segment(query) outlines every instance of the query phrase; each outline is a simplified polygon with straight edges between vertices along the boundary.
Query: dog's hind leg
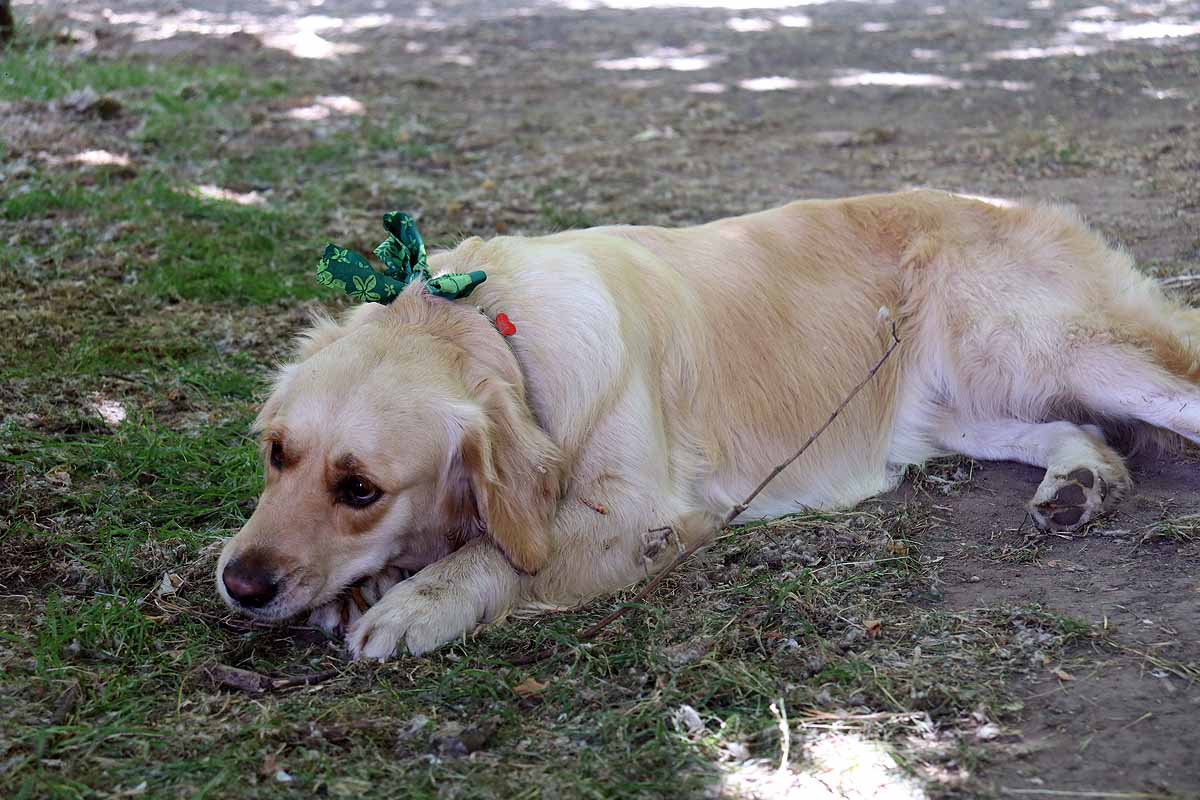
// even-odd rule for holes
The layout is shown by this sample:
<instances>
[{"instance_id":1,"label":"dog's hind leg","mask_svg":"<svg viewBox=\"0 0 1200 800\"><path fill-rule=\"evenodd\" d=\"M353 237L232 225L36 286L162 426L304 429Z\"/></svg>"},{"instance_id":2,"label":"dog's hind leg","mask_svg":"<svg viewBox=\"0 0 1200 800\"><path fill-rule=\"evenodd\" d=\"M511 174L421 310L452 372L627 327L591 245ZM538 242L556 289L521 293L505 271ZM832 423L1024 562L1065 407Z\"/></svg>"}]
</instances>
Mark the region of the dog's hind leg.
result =
<instances>
[{"instance_id":1,"label":"dog's hind leg","mask_svg":"<svg viewBox=\"0 0 1200 800\"><path fill-rule=\"evenodd\" d=\"M1068 367L1068 380L1072 402L1100 418L1122 421L1135 420L1169 431L1200 445L1200 314L1194 311L1173 309L1164 304L1159 310L1162 320L1151 329L1114 328L1113 334L1120 333L1125 340L1080 348Z\"/></svg>"},{"instance_id":2,"label":"dog's hind leg","mask_svg":"<svg viewBox=\"0 0 1200 800\"><path fill-rule=\"evenodd\" d=\"M1122 459L1106 442L1099 428L1064 422L1030 423L1013 419L973 420L952 416L941 423L937 431L937 445L945 450L984 460L1011 460L1045 468L1046 475L1026 507L1040 528L1054 530L1074 530L1084 525L1100 512L1110 507L1129 487L1129 474Z\"/></svg>"}]
</instances>

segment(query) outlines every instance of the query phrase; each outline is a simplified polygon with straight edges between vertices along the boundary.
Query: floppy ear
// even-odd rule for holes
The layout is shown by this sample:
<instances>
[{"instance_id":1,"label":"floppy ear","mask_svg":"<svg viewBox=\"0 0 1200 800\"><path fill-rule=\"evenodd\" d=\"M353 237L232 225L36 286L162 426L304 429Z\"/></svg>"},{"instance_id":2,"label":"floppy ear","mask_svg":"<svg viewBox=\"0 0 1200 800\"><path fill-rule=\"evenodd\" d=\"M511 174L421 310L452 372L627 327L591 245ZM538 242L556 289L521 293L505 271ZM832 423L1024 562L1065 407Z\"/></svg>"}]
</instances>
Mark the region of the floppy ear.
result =
<instances>
[{"instance_id":1,"label":"floppy ear","mask_svg":"<svg viewBox=\"0 0 1200 800\"><path fill-rule=\"evenodd\" d=\"M452 450L448 467L442 477L440 496L443 510L454 520L455 533L467 539L477 532L486 532L515 568L526 574L535 574L543 568L553 551L551 528L560 496L560 454L557 447L536 424L529 409L512 385L485 380L479 387L482 414L463 428L458 446Z\"/></svg>"}]
</instances>

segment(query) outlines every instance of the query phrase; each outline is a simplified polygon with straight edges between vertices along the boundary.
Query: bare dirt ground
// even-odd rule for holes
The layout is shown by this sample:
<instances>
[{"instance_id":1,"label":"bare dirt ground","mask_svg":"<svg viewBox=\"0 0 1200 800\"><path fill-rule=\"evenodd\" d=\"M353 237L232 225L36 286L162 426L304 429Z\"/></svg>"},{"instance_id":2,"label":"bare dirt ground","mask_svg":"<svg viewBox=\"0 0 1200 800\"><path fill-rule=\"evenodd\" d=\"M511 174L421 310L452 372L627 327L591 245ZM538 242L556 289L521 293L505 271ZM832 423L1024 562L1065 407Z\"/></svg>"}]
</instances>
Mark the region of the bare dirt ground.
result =
<instances>
[{"instance_id":1,"label":"bare dirt ground","mask_svg":"<svg viewBox=\"0 0 1200 800\"><path fill-rule=\"evenodd\" d=\"M404 153L373 150L366 161L347 162L336 221L350 244L364 250L378 238L377 214L396 205L418 205L431 238L520 233L599 223L688 224L804 198L932 186L981 196L1066 201L1194 303L1200 290L1200 208L1200 2L1169 2L841 2L590 0L440 3L132 0L111 11L93 0L38 3L38 14L58 15L75 29L81 56L224 65L320 87L309 96L264 101L262 113L221 143L230 160L266 147L309 147L356 125L359 111L435 148L413 165ZM1200 796L1200 522L1200 461L1194 452L1136 459L1136 489L1116 514L1076 536L1037 535L1025 527L1022 506L1040 479L1035 469L1006 464L959 465L970 477L939 473L883 502L915 502L938 521L920 535L924 556L942 559L932 590L919 602L949 612L1005 605L1030 605L1119 634L1120 647L1077 642L1062 661L1036 665L1011 688L1020 701L1010 721L977 742L985 755L951 791L966 796L1133 797ZM86 146L119 149L132 133L118 123L81 130L55 122L49 109L22 109L32 124L3 129L19 152L66 155ZM260 177L232 173L222 188L239 195L282 196L287 190ZM250 312L233 311L234 342L261 321ZM254 357L265 364L279 347L264 343Z\"/></svg>"},{"instance_id":2,"label":"bare dirt ground","mask_svg":"<svg viewBox=\"0 0 1200 800\"><path fill-rule=\"evenodd\" d=\"M954 609L1033 603L1079 620L1122 631L1127 652L1080 654L1080 669L1068 669L1069 680L1045 670L1020 685L1024 699L1019 742L1012 743L1010 758L995 763L985 774L994 789L1053 787L1096 792L1099 787L1187 792L1200 791L1200 773L1193 730L1200 694L1194 678L1181 687L1170 680L1170 673L1145 660L1145 654L1165 645L1175 658L1194 664L1200 657L1200 644L1193 629L1200 614L1197 542L1144 541L1145 532L1173 514L1196 514L1200 509L1197 482L1200 459L1156 457L1135 462L1136 494L1111 518L1082 536L1039 535L1021 528L1016 502L1041 480L1040 471L1023 465L987 464L978 466L968 492L935 502L936 514L946 523L925 542L930 551L945 556L941 602Z\"/></svg>"}]
</instances>

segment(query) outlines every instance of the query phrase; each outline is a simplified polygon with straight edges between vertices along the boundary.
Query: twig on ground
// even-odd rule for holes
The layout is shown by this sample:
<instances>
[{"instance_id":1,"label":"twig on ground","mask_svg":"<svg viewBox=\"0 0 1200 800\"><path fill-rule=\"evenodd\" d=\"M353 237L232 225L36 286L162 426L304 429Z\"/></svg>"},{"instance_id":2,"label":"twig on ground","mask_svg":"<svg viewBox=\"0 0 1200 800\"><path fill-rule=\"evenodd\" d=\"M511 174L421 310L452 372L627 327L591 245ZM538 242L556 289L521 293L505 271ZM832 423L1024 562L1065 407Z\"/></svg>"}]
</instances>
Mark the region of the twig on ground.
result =
<instances>
[{"instance_id":1,"label":"twig on ground","mask_svg":"<svg viewBox=\"0 0 1200 800\"><path fill-rule=\"evenodd\" d=\"M1185 286L1200 282L1200 274L1187 274L1183 275L1173 276L1157 279L1160 286L1168 287Z\"/></svg>"},{"instance_id":2,"label":"twig on ground","mask_svg":"<svg viewBox=\"0 0 1200 800\"><path fill-rule=\"evenodd\" d=\"M781 738L781 750L780 761L777 772L781 773L785 772L789 762L790 740L790 729L788 723L784 699L782 695L777 701L771 703L769 708L779 727Z\"/></svg>"},{"instance_id":3,"label":"twig on ground","mask_svg":"<svg viewBox=\"0 0 1200 800\"><path fill-rule=\"evenodd\" d=\"M304 686L318 684L337 677L342 673L338 670L331 670L323 672L307 675L288 678L272 679L270 689L275 691Z\"/></svg>"},{"instance_id":4,"label":"twig on ground","mask_svg":"<svg viewBox=\"0 0 1200 800\"><path fill-rule=\"evenodd\" d=\"M731 508L717 529L725 529L752 504L753 500L781 473L804 454L811 446L830 426L847 406L876 375L901 343L894 320L891 327L891 343L880 358L870 369L865 376L844 398L819 428L814 431L794 454L773 469L744 500ZM676 568L704 546L712 542L706 538L701 538L682 551L629 601L580 633L577 638L581 641L588 641L594 638L606 627L627 613L658 587ZM548 648L526 655L509 660L516 665L525 665L543 660L554 653L554 648Z\"/></svg>"},{"instance_id":5,"label":"twig on ground","mask_svg":"<svg viewBox=\"0 0 1200 800\"><path fill-rule=\"evenodd\" d=\"M231 688L252 694L258 694L320 683L340 675L340 671L334 670L309 675L286 678L275 678L253 671L222 664L205 666L204 673L216 686Z\"/></svg>"},{"instance_id":6,"label":"twig on ground","mask_svg":"<svg viewBox=\"0 0 1200 800\"><path fill-rule=\"evenodd\" d=\"M1165 659L1147 650L1143 650L1117 641L1111 637L1105 637L1101 641L1123 652L1141 657L1153 666L1161 670L1189 683L1200 681L1200 664L1186 663Z\"/></svg>"}]
</instances>

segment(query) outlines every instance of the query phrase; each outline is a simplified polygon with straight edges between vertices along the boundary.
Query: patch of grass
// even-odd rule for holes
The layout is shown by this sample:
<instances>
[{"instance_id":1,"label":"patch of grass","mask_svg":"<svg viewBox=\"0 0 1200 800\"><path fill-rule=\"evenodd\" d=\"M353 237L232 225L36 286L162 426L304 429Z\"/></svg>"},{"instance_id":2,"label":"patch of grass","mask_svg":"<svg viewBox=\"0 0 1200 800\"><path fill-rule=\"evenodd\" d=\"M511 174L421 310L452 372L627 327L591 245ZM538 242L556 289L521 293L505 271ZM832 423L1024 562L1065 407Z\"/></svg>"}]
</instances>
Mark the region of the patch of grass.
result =
<instances>
[{"instance_id":1,"label":"patch of grass","mask_svg":"<svg viewBox=\"0 0 1200 800\"><path fill-rule=\"evenodd\" d=\"M1047 129L1016 131L1011 140L1012 154L1011 158L1014 164L1025 169L1030 168L1050 173L1061 172L1073 172L1091 164L1092 158L1088 156L1086 145L1072 133L1052 123Z\"/></svg>"},{"instance_id":2,"label":"patch of grass","mask_svg":"<svg viewBox=\"0 0 1200 800\"><path fill-rule=\"evenodd\" d=\"M922 465L914 465L909 467L906 477L917 491L934 496L957 496L970 489L978 463L966 456L950 456L929 461Z\"/></svg>"},{"instance_id":3,"label":"patch of grass","mask_svg":"<svg viewBox=\"0 0 1200 800\"><path fill-rule=\"evenodd\" d=\"M538 205L542 220L548 230L554 231L593 227L598 224L593 217L580 206L577 198L582 192L569 178L559 178L546 183L536 189L533 196Z\"/></svg>"},{"instance_id":4,"label":"patch of grass","mask_svg":"<svg viewBox=\"0 0 1200 800\"><path fill-rule=\"evenodd\" d=\"M1180 543L1191 543L1200 541L1200 515L1187 515L1164 520L1157 523L1144 533L1141 542L1163 539Z\"/></svg>"},{"instance_id":5,"label":"patch of grass","mask_svg":"<svg viewBox=\"0 0 1200 800\"><path fill-rule=\"evenodd\" d=\"M0 464L8 464L26 478L27 497L5 509L12 520L38 521L60 513L82 513L90 519L90 535L103 536L111 528L152 532L223 529L237 526L244 517L242 502L253 496L258 484L260 467L254 442L248 437L249 418L182 431L168 430L134 417L110 433L99 431L91 435L59 435L40 433L6 422L4 443L0 447Z\"/></svg>"},{"instance_id":6,"label":"patch of grass","mask_svg":"<svg viewBox=\"0 0 1200 800\"><path fill-rule=\"evenodd\" d=\"M228 429L191 438L136 425L127 432L54 442L17 431L14 448L0 462L21 466L17 482L32 492L12 511L30 527L74 511L128 537L132 547L74 530L58 542L75 559L85 561L97 577L44 600L45 630L12 643L24 660L12 675L38 694L10 724L7 751L18 765L0 778L10 793L82 793L134 788L146 780L149 794L210 793L255 797L277 790L276 770L284 770L298 790L339 795L382 785L404 785L411 796L431 796L450 783L465 797L516 796L530 787L571 795L672 796L697 792L749 755L773 759L778 751L777 724L769 707L782 698L795 724L795 768L803 772L808 746L819 747L826 708L846 715L843 734L890 742L914 770L937 756L912 745L984 708L1001 719L1011 703L1004 682L1034 657L1066 641L1060 621L1034 608L950 614L907 604L903 599L925 588L932 574L910 541L924 519L908 506L802 516L737 532L668 581L653 605L621 620L591 645L575 643L574 633L609 610L606 600L577 613L509 623L422 659L403 657L385 666L356 665L322 688L250 699L213 689L198 666L213 660L274 674L338 667L337 648L297 642L297 631L226 627L209 587L213 554L199 550L203 541L144 535L163 526L208 529L236 526L258 470L252 449ZM450 755L458 732L482 721L494 723L495 732L469 760ZM58 468L71 474L78 500L45 497L36 477ZM564 647L553 660L526 668L513 667L506 658L555 641ZM178 594L155 596L157 577L168 571L187 577ZM58 724L44 725L74 684L81 698ZM547 687L524 699L512 689L532 675ZM205 455L216 452L235 461L205 467ZM124 570L95 557L96 550L118 556ZM111 490L143 484L134 497Z\"/></svg>"},{"instance_id":7,"label":"patch of grass","mask_svg":"<svg viewBox=\"0 0 1200 800\"><path fill-rule=\"evenodd\" d=\"M148 171L131 180L80 187L67 176L43 176L30 191L5 199L0 206L2 218L16 223L53 214L72 214L71 227L94 237L106 228L136 220L144 222L111 247L123 254L139 250L151 256L139 264L137 290L167 299L248 303L266 303L285 298L300 299L317 296L319 288L311 278L315 261L323 246L323 237L303 216L309 209L256 208L198 195L190 187L159 172ZM75 260L75 269L86 269L85 263ZM66 252L61 257L70 266Z\"/></svg>"},{"instance_id":8,"label":"patch of grass","mask_svg":"<svg viewBox=\"0 0 1200 800\"><path fill-rule=\"evenodd\" d=\"M256 80L247 75L246 71L234 64L197 64L180 61L145 61L127 58L111 59L96 57L64 58L64 51L37 30L26 30L5 51L0 89L0 99L46 102L63 98L72 92L90 87L99 93L150 91L155 103L185 119L197 108L227 105L246 98L248 93L258 99L280 96L290 90L288 85L280 80ZM183 87L198 87L186 97L179 97Z\"/></svg>"}]
</instances>

